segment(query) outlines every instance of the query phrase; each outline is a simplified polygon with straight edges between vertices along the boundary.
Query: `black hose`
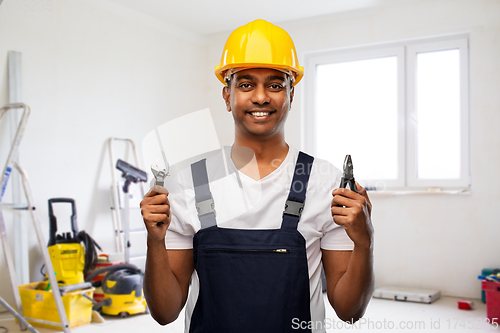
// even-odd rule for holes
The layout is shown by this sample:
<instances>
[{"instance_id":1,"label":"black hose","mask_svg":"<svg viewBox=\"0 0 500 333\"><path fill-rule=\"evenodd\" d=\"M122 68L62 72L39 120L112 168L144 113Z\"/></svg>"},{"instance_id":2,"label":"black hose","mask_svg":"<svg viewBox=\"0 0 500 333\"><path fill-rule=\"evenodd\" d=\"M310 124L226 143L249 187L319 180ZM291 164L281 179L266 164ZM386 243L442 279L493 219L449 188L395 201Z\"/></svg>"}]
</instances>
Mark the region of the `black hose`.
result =
<instances>
[{"instance_id":1,"label":"black hose","mask_svg":"<svg viewBox=\"0 0 500 333\"><path fill-rule=\"evenodd\" d=\"M102 251L101 247L97 244L95 240L83 230L78 233L76 239L80 242L84 244L85 250L85 261L84 274L85 274L92 269L95 268L98 262L98 256L96 248Z\"/></svg>"},{"instance_id":2,"label":"black hose","mask_svg":"<svg viewBox=\"0 0 500 333\"><path fill-rule=\"evenodd\" d=\"M100 274L106 272L115 271L125 269L131 270L135 272L140 273L140 269L136 266L132 264L116 264L118 265L113 265L96 270L85 279L86 282L89 282L94 278Z\"/></svg>"}]
</instances>

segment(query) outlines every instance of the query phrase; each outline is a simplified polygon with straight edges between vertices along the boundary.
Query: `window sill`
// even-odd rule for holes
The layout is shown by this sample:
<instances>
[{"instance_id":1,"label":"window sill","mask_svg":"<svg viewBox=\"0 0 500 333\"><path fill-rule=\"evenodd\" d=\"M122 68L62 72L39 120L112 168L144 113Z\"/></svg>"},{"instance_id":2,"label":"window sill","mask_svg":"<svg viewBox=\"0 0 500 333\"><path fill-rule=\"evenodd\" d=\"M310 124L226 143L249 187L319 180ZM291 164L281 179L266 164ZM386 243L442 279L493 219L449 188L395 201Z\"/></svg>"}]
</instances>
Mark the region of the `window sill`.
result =
<instances>
[{"instance_id":1,"label":"window sill","mask_svg":"<svg viewBox=\"0 0 500 333\"><path fill-rule=\"evenodd\" d=\"M435 188L430 188L428 189L414 189L394 190L396 189L390 190L379 190L381 191L373 190L368 190L368 195L373 198L379 198L399 196L412 195L471 195L471 192L470 188L447 189Z\"/></svg>"}]
</instances>

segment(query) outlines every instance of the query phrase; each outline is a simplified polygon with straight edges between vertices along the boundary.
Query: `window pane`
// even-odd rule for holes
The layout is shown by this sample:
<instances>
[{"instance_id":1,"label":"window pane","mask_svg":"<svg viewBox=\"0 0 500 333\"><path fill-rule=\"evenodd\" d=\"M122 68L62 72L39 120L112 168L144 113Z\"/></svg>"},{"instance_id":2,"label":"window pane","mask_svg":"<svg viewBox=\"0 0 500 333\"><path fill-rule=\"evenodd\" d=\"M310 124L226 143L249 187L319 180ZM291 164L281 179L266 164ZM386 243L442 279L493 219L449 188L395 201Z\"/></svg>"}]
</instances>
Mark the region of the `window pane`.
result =
<instances>
[{"instance_id":1,"label":"window pane","mask_svg":"<svg viewBox=\"0 0 500 333\"><path fill-rule=\"evenodd\" d=\"M458 179L460 175L460 81L459 50L445 50L447 51L417 53L417 60L416 106L417 114L417 179Z\"/></svg>"},{"instance_id":2,"label":"window pane","mask_svg":"<svg viewBox=\"0 0 500 333\"><path fill-rule=\"evenodd\" d=\"M328 160L341 169L345 155L351 153L353 161L355 179L398 179L397 133L397 56L386 57L355 61L328 64L317 66L317 89L316 94L317 108L316 117L317 140L316 144L318 157Z\"/></svg>"}]
</instances>

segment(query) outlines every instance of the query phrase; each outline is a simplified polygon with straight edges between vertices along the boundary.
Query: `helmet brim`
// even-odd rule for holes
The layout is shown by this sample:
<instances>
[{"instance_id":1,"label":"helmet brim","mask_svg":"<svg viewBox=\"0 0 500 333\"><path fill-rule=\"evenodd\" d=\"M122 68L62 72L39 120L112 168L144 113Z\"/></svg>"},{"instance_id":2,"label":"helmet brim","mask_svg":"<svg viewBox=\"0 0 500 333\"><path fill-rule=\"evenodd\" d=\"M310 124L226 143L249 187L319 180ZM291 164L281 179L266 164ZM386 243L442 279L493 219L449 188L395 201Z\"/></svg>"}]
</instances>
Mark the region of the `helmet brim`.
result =
<instances>
[{"instance_id":1,"label":"helmet brim","mask_svg":"<svg viewBox=\"0 0 500 333\"><path fill-rule=\"evenodd\" d=\"M302 66L298 66L297 68L289 66L263 63L244 63L238 64L232 63L234 64L230 64L223 66L219 65L215 66L215 74L221 83L226 85L225 78L225 72L230 69L235 69L237 68L241 70L255 68L264 68L275 69L279 71L287 72L289 71L293 73L295 77L295 79L291 86L295 86L302 78L304 74L304 69Z\"/></svg>"}]
</instances>

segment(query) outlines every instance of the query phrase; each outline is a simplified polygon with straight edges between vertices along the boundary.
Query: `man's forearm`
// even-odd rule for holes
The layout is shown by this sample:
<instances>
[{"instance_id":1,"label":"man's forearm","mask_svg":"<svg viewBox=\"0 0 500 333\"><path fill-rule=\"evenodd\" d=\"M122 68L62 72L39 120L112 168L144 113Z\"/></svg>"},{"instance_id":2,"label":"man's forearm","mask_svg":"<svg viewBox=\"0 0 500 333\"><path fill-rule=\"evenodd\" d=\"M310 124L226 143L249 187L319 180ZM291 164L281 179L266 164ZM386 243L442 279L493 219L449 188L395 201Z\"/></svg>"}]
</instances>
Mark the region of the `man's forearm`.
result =
<instances>
[{"instance_id":1,"label":"man's forearm","mask_svg":"<svg viewBox=\"0 0 500 333\"><path fill-rule=\"evenodd\" d=\"M365 311L369 301L373 293L374 284L373 261L373 251L372 247L355 247L350 258L347 270L337 284L334 290L329 292L328 297L330 302L334 308L339 318L345 321L356 321L361 318Z\"/></svg>"},{"instance_id":2,"label":"man's forearm","mask_svg":"<svg viewBox=\"0 0 500 333\"><path fill-rule=\"evenodd\" d=\"M163 242L159 243L153 243L148 240L148 244L146 266L143 287L144 293L151 315L160 325L165 325L173 321L178 317L183 305L182 289L177 279L171 269L166 248Z\"/></svg>"}]
</instances>

